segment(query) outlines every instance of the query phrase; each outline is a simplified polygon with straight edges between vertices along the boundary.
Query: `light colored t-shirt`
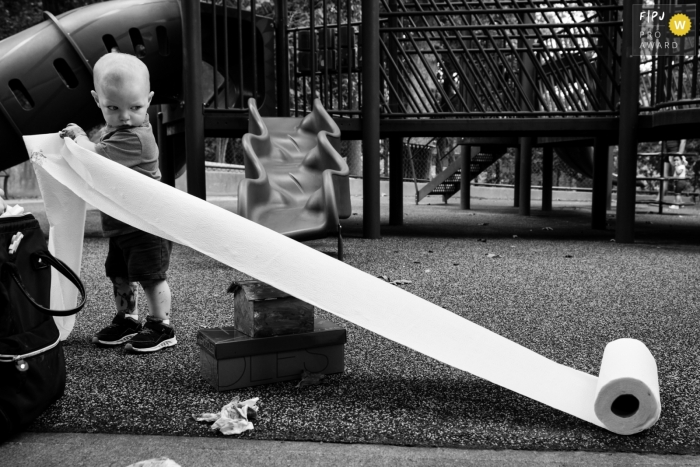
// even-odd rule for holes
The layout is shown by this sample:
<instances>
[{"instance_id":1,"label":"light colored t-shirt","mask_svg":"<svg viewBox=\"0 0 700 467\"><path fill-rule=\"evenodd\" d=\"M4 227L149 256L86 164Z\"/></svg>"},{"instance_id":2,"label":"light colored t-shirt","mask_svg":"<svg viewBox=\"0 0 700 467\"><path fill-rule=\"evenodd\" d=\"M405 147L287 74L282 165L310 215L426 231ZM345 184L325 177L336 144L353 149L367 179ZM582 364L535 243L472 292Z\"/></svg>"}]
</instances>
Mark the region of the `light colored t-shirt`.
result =
<instances>
[{"instance_id":1,"label":"light colored t-shirt","mask_svg":"<svg viewBox=\"0 0 700 467\"><path fill-rule=\"evenodd\" d=\"M150 124L147 119L141 126L134 127L118 128L107 126L102 130L102 135L96 146L97 153L111 160L156 180L161 180L161 174L159 168L159 156L158 147ZM107 215L101 212L102 229L104 237L111 237L137 231L137 229Z\"/></svg>"}]
</instances>

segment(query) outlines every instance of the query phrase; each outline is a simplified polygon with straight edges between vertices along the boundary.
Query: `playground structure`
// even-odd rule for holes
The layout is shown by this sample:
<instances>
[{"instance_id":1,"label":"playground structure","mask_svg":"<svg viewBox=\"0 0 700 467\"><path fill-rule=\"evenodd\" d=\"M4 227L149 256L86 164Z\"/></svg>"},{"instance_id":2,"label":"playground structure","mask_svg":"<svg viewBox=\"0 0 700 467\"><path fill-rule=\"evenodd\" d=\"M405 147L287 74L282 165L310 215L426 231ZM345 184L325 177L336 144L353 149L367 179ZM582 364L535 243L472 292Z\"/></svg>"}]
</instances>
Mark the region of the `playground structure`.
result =
<instances>
[{"instance_id":1,"label":"playground structure","mask_svg":"<svg viewBox=\"0 0 700 467\"><path fill-rule=\"evenodd\" d=\"M248 98L255 97L262 117L299 117L311 111L315 97L335 120L344 139L363 139L364 237L379 238L379 138L389 138L391 225L403 223L403 138L416 136L461 137L460 160L444 174L461 192L461 208L469 208L469 182L482 167L471 157L491 151L493 161L505 147L517 147L515 201L521 215L530 215L531 157L533 147L543 147L544 167L550 167L554 150L593 178L592 228L605 229L611 182L610 145L619 145L616 240L633 242L638 142L693 138L699 132L697 44L684 55L665 57L646 56L640 73L640 57L632 56L633 31L633 6L630 2L612 1L478 0L362 0L361 16L347 0L323 0L305 27L291 28L260 13L254 0L244 8L240 1L215 4L189 0L123 1L92 5L60 15L0 43L1 78L10 85L0 89L0 135L10 143L2 164L7 168L26 157L18 148L19 134L55 131L66 121L99 123L99 115L87 96L90 64L116 44L119 50L141 56L151 70L156 102L163 106L158 123L164 181L171 184L186 160L188 192L204 199L204 136L240 137L248 131ZM543 179L543 210L551 209L552 179ZM286 1L274 2L275 18L288 18ZM678 1L679 7L694 15L696 2ZM183 69L182 88L176 78ZM47 39L30 40L42 33Z\"/></svg>"}]
</instances>

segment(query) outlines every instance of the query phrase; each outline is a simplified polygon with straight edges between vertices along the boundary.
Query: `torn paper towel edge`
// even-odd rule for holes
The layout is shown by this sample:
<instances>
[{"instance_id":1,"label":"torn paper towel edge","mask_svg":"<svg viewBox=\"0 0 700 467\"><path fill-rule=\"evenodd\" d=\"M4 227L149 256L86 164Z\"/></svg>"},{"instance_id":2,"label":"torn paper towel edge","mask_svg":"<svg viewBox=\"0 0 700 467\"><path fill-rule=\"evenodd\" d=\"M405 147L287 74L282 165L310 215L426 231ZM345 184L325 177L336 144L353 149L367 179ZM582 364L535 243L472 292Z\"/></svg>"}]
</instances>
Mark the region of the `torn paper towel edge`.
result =
<instances>
[{"instance_id":1,"label":"torn paper towel edge","mask_svg":"<svg viewBox=\"0 0 700 467\"><path fill-rule=\"evenodd\" d=\"M595 415L594 406L598 378L557 363L438 306L253 222L106 159L54 134L24 137L29 152L43 149L42 169L59 183L74 192L79 198L111 216L145 231L189 247L302 300L439 361L465 371L601 427L606 427ZM55 245L71 245L72 254L77 255L72 246L83 241L72 238L83 234L78 229L56 231ZM53 207L56 218L67 215L76 201L75 197L67 196ZM432 326L423 326L426 316L430 317Z\"/></svg>"},{"instance_id":2,"label":"torn paper towel edge","mask_svg":"<svg viewBox=\"0 0 700 467\"><path fill-rule=\"evenodd\" d=\"M43 163L47 157L40 151L29 151L42 196L49 225L49 235L48 248L51 254L65 263L80 277L86 209L85 201L64 185L60 183L43 169ZM57 272L55 268L51 268L51 279L50 302L51 309L60 310L74 308L77 302L78 290L67 278ZM55 315L54 320L60 332L60 340L66 340L72 330L75 322L76 315L61 317ZM64 145L61 139L48 138L44 147L48 152L59 153Z\"/></svg>"}]
</instances>

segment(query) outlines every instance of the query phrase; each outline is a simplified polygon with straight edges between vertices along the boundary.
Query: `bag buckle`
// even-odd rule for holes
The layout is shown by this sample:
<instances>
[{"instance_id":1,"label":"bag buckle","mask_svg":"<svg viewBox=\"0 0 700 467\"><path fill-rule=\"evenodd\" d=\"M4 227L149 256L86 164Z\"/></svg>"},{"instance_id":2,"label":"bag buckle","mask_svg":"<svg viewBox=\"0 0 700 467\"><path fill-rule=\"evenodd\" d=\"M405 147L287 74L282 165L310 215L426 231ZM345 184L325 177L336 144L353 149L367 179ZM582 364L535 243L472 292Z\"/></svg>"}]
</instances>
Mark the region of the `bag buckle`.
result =
<instances>
[{"instance_id":1,"label":"bag buckle","mask_svg":"<svg viewBox=\"0 0 700 467\"><path fill-rule=\"evenodd\" d=\"M50 267L43 259L41 255L36 254L31 255L31 263L34 269L37 270L44 269Z\"/></svg>"}]
</instances>

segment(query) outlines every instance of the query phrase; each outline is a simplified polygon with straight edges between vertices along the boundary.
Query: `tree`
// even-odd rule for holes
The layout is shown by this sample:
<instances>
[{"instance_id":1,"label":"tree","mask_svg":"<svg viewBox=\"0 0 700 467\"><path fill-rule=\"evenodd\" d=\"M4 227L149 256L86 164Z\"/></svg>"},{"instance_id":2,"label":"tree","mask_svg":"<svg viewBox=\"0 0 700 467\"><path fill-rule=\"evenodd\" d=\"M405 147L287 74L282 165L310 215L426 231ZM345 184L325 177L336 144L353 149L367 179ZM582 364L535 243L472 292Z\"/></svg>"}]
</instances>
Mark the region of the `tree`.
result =
<instances>
[{"instance_id":1,"label":"tree","mask_svg":"<svg viewBox=\"0 0 700 467\"><path fill-rule=\"evenodd\" d=\"M40 1L36 0L0 0L0 40L4 39L20 32L34 25L44 21L43 12L48 11L53 14L57 15L76 8L90 4L100 2L106 0L44 0Z\"/></svg>"}]
</instances>

